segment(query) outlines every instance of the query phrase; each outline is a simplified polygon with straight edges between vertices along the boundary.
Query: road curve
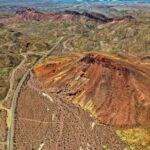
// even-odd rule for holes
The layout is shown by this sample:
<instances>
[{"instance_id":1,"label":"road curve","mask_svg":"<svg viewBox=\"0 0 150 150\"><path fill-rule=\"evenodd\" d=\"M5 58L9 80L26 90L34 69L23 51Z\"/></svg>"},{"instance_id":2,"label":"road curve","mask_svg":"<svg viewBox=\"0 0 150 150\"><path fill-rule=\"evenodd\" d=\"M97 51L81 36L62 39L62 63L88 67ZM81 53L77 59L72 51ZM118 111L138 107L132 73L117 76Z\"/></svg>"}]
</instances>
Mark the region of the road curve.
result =
<instances>
[{"instance_id":1,"label":"road curve","mask_svg":"<svg viewBox=\"0 0 150 150\"><path fill-rule=\"evenodd\" d=\"M6 101L10 98L12 93L13 93L13 88L15 80L15 74L18 69L26 62L27 58L28 57L24 54L21 54L22 57L23 55L23 59L17 67L13 70L11 75L10 79L9 83L10 81L10 87L8 92L7 93L6 98L5 96L4 101Z\"/></svg>"},{"instance_id":2,"label":"road curve","mask_svg":"<svg viewBox=\"0 0 150 150\"><path fill-rule=\"evenodd\" d=\"M30 73L34 67L36 65L42 61L44 59L51 54L60 43L64 38L65 37L60 37L60 39L58 41L47 53L43 54L39 60L24 74L22 78L18 84L12 99L11 108L11 122L9 130L8 128L7 141L7 150L13 150L14 143L13 142L14 135L15 119L15 113L17 101L19 94L24 83L27 78L30 74Z\"/></svg>"}]
</instances>

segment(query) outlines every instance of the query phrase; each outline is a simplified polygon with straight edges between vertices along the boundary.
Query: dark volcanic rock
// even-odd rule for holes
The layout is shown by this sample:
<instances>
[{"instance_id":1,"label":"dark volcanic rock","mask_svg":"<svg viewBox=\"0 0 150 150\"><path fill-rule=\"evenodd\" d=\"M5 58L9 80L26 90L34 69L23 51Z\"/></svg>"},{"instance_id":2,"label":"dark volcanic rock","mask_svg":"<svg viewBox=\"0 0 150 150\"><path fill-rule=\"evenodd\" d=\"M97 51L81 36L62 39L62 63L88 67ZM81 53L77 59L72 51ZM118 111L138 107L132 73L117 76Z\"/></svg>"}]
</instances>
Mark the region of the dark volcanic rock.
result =
<instances>
[{"instance_id":1,"label":"dark volcanic rock","mask_svg":"<svg viewBox=\"0 0 150 150\"><path fill-rule=\"evenodd\" d=\"M150 60L150 55L146 55L148 56L143 56L139 58L143 61L144 60Z\"/></svg>"},{"instance_id":2,"label":"dark volcanic rock","mask_svg":"<svg viewBox=\"0 0 150 150\"><path fill-rule=\"evenodd\" d=\"M96 13L92 13L84 12L83 15L91 19L92 19L96 20L94 21L105 22L105 23L110 22L114 20L111 18L109 18L102 14Z\"/></svg>"},{"instance_id":3,"label":"dark volcanic rock","mask_svg":"<svg viewBox=\"0 0 150 150\"><path fill-rule=\"evenodd\" d=\"M99 13L89 12L83 11L85 12L80 13L76 11L67 11L69 10L63 12L66 14L68 14L81 16L86 17L88 19L89 19L99 22L104 22L105 23L113 21L113 19L111 18L109 18L104 15Z\"/></svg>"},{"instance_id":4,"label":"dark volcanic rock","mask_svg":"<svg viewBox=\"0 0 150 150\"><path fill-rule=\"evenodd\" d=\"M40 13L33 8L26 8L24 7L19 9L16 11L16 15L17 14L21 15L28 12L36 13Z\"/></svg>"}]
</instances>

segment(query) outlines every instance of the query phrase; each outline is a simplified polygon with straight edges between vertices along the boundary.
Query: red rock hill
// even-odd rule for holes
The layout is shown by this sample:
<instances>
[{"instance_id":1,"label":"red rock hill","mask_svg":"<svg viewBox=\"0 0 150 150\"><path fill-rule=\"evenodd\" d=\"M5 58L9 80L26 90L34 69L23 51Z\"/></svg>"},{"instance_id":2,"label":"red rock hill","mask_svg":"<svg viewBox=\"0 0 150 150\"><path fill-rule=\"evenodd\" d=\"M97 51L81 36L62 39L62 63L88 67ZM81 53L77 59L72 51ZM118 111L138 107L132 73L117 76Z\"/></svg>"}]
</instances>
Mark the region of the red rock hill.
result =
<instances>
[{"instance_id":1,"label":"red rock hill","mask_svg":"<svg viewBox=\"0 0 150 150\"><path fill-rule=\"evenodd\" d=\"M142 63L134 58L126 58L106 55L98 54L81 54L81 55L63 58L58 58L58 60L51 61L44 64L39 65L34 68L34 71L37 79L42 83L44 88L49 88L53 92L55 92L60 95L66 100L81 106L84 109L90 112L102 123L110 125L121 126L147 125L150 124L150 65Z\"/></svg>"}]
</instances>

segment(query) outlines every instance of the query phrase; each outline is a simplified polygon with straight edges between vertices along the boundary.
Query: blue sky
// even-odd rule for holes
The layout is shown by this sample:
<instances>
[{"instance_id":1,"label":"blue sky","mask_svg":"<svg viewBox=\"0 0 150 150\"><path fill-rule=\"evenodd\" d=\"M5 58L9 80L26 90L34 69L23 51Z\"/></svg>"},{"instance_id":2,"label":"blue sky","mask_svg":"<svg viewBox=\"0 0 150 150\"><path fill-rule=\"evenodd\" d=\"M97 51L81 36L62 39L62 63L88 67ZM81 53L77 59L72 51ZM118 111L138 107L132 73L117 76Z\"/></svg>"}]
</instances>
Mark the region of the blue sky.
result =
<instances>
[{"instance_id":1,"label":"blue sky","mask_svg":"<svg viewBox=\"0 0 150 150\"><path fill-rule=\"evenodd\" d=\"M0 0L0 2L5 2L3 3L8 2L14 3L21 2L32 2L30 3L35 2L33 3L39 2L43 3L48 2L56 3L60 2L63 3L68 2L66 3L79 2L90 2L88 3L93 2L149 2L150 4L150 0Z\"/></svg>"}]
</instances>

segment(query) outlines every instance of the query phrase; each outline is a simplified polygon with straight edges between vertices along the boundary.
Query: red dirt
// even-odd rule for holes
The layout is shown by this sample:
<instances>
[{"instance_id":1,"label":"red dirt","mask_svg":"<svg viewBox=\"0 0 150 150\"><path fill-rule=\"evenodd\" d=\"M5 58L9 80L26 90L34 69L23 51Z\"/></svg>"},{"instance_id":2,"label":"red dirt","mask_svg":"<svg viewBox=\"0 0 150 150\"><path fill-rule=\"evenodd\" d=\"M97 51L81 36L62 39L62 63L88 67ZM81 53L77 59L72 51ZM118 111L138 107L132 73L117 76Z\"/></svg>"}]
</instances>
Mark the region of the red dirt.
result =
<instances>
[{"instance_id":1,"label":"red dirt","mask_svg":"<svg viewBox=\"0 0 150 150\"><path fill-rule=\"evenodd\" d=\"M42 64L35 67L34 71L36 76L36 80L40 81L44 88L48 88L52 92L54 92L60 95L63 95L66 100L70 101L79 105L83 108L91 112L101 123L118 126L126 126L145 125L149 125L150 119L150 95L149 91L150 87L150 66L146 64L138 62L131 62L132 56L130 59L105 55L97 54L88 54L84 56L83 54L71 62L63 64L63 61L60 60L60 63L56 65L49 61L50 66L47 64Z\"/></svg>"},{"instance_id":2,"label":"red dirt","mask_svg":"<svg viewBox=\"0 0 150 150\"><path fill-rule=\"evenodd\" d=\"M89 116L89 114L80 108L76 107L72 103L67 103L61 98L54 94L48 94L53 98L54 102L50 102L48 98L47 98L42 95L42 91L34 90L36 89L32 89L28 86L30 79L23 89L18 100L16 112L15 128L14 147L15 150L38 150L42 142L44 145L43 150L74 150L81 149L80 147L85 150L85 149L102 150L103 145L108 145L111 150L123 150L126 146L116 135L115 128L100 124L100 126L97 122L95 126L92 131L91 126L92 122L95 120Z\"/></svg>"}]
</instances>

